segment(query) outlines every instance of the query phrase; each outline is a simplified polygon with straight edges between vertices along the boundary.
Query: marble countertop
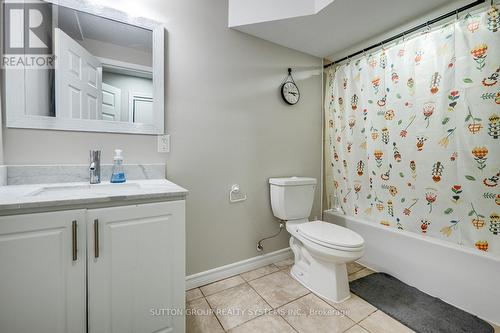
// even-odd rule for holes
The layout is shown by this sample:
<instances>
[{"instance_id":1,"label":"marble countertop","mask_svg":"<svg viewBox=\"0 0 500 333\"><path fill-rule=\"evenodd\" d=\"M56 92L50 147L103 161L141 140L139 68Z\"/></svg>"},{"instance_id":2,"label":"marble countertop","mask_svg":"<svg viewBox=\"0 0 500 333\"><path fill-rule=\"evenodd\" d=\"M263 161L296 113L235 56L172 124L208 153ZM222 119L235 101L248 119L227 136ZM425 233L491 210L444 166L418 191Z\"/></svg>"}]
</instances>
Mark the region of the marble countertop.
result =
<instances>
[{"instance_id":1,"label":"marble countertop","mask_svg":"<svg viewBox=\"0 0 500 333\"><path fill-rule=\"evenodd\" d=\"M87 182L78 182L22 185L16 185L0 186L0 213L4 214L16 210L40 208L46 207L55 208L63 206L71 206L87 204L89 205L122 202L142 200L152 200L165 199L170 200L174 198L182 199L188 194L187 190L165 179L148 179L146 180L135 180L120 184L112 184L108 182L103 182L99 184L91 185Z\"/></svg>"}]
</instances>

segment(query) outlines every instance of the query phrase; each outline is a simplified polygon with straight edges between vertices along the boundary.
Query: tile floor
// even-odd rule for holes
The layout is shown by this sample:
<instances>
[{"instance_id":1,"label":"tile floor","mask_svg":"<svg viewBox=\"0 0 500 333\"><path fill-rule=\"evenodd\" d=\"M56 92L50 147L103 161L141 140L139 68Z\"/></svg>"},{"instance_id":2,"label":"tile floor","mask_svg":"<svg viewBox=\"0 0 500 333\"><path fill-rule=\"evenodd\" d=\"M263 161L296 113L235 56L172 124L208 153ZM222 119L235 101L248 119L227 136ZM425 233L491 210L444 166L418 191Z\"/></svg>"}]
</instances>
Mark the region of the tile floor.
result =
<instances>
[{"instance_id":1,"label":"tile floor","mask_svg":"<svg viewBox=\"0 0 500 333\"><path fill-rule=\"evenodd\" d=\"M341 304L330 303L312 293L297 282L289 274L292 258L197 288L187 291L186 296L188 314L187 319L187 333L233 332L244 333L288 332L371 333L404 333L413 331L355 295ZM357 263L348 264L349 282L372 273L372 271Z\"/></svg>"}]
</instances>

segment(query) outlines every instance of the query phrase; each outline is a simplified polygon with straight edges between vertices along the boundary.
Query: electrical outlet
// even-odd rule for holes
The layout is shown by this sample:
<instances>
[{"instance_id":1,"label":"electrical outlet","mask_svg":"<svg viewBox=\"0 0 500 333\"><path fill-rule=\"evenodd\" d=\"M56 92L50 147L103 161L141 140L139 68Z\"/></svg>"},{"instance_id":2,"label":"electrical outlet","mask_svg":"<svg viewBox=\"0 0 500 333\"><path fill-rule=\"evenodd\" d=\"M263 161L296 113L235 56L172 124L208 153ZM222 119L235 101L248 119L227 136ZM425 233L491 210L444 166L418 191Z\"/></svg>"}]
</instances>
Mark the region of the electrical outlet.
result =
<instances>
[{"instance_id":1,"label":"electrical outlet","mask_svg":"<svg viewBox=\"0 0 500 333\"><path fill-rule=\"evenodd\" d=\"M170 135L159 135L157 136L158 140L158 152L161 153L169 153L170 151Z\"/></svg>"}]
</instances>

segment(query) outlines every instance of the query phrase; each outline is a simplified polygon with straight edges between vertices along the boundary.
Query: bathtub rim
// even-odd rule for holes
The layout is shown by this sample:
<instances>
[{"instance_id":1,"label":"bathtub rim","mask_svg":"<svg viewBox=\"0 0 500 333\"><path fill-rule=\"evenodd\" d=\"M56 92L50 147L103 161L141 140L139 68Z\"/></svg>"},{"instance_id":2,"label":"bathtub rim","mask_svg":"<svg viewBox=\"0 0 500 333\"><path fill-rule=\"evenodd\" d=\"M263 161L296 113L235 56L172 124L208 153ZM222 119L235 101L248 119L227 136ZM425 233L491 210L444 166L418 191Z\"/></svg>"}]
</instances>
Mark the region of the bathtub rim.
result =
<instances>
[{"instance_id":1,"label":"bathtub rim","mask_svg":"<svg viewBox=\"0 0 500 333\"><path fill-rule=\"evenodd\" d=\"M362 223L371 227L374 227L388 232L395 233L423 241L430 242L434 244L439 246L443 246L459 251L465 252L469 254L480 256L485 258L493 260L500 264L500 257L494 254L457 244L430 236L425 236L412 232L382 225L378 223L372 223L364 220L358 217L353 216L337 212L333 209L323 210L323 214L329 214L338 217L349 219L355 222Z\"/></svg>"}]
</instances>

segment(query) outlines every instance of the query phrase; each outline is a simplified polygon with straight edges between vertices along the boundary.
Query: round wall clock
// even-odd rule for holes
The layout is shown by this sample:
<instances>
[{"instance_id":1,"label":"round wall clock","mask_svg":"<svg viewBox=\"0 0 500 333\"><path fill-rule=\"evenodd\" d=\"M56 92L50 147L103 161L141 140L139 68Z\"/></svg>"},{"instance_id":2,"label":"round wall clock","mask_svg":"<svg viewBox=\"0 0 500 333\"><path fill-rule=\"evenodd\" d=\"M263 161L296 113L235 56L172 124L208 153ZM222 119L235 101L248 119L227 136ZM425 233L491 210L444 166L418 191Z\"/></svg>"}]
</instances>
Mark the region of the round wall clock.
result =
<instances>
[{"instance_id":1,"label":"round wall clock","mask_svg":"<svg viewBox=\"0 0 500 333\"><path fill-rule=\"evenodd\" d=\"M288 68L288 75L281 87L281 93L282 97L286 103L290 105L294 105L297 104L300 98L300 93L298 88L292 77L291 72L291 68Z\"/></svg>"}]
</instances>

